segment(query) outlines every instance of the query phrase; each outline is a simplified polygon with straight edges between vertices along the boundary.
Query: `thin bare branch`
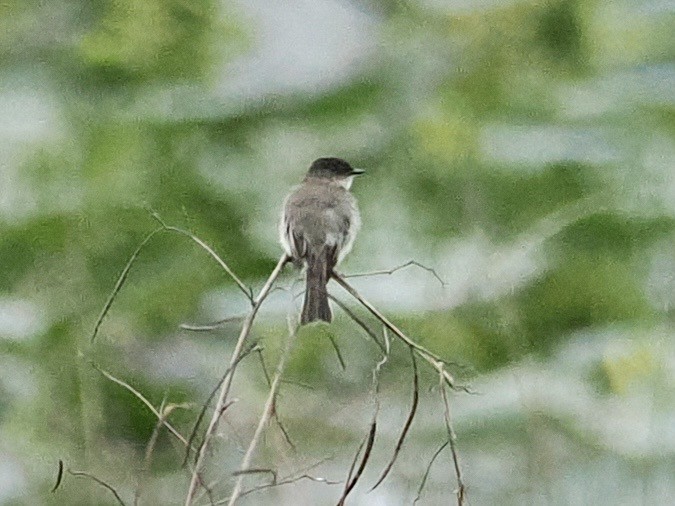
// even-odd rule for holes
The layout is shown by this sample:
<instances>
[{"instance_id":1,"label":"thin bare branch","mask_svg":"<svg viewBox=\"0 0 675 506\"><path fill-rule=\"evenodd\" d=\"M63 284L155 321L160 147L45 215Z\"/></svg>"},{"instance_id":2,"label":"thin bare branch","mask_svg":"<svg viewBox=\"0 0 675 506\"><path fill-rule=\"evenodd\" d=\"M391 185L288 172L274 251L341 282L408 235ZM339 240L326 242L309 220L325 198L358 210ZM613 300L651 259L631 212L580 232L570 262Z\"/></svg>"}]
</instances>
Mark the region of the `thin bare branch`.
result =
<instances>
[{"instance_id":1,"label":"thin bare branch","mask_svg":"<svg viewBox=\"0 0 675 506\"><path fill-rule=\"evenodd\" d=\"M164 227L167 231L171 231L187 237L204 249L221 267L235 282L244 295L248 298L249 301L252 305L254 302L252 290L243 283L243 282L212 248L199 238L197 236L186 230L181 229L177 227L164 225Z\"/></svg>"},{"instance_id":2,"label":"thin bare branch","mask_svg":"<svg viewBox=\"0 0 675 506\"><path fill-rule=\"evenodd\" d=\"M284 485L291 484L304 479L328 485L334 485L342 483L338 481L332 481L325 478L317 477L309 475L309 472L334 457L328 457L321 460L282 478L278 478L273 482L256 486L242 492L239 497L241 498L249 494L266 489ZM228 502L229 498L216 502L215 505L221 505ZM264 472L269 470L260 470Z\"/></svg>"},{"instance_id":3,"label":"thin bare branch","mask_svg":"<svg viewBox=\"0 0 675 506\"><path fill-rule=\"evenodd\" d=\"M207 485L203 480L201 474L197 475L200 487L203 489L208 499L211 506L212 506L216 505L215 500L211 485Z\"/></svg>"},{"instance_id":4,"label":"thin bare branch","mask_svg":"<svg viewBox=\"0 0 675 506\"><path fill-rule=\"evenodd\" d=\"M337 358L342 370L346 370L346 365L340 349L334 337L334 336L329 334L328 337L331 344L336 354Z\"/></svg>"},{"instance_id":5,"label":"thin bare branch","mask_svg":"<svg viewBox=\"0 0 675 506\"><path fill-rule=\"evenodd\" d=\"M265 427L267 423L272 415L274 405L282 374L285 369L286 363L295 340L297 328L289 323L289 335L287 339L276 369L265 405L257 426L248 448L240 464L240 472L248 470ZM243 477L240 473L236 481L228 503L229 506L233 506L239 497L242 490Z\"/></svg>"},{"instance_id":6,"label":"thin bare branch","mask_svg":"<svg viewBox=\"0 0 675 506\"><path fill-rule=\"evenodd\" d=\"M247 468L249 469L244 469L233 472L231 476L237 476L255 474L271 474L272 478L272 484L277 484L277 473L274 469L258 468Z\"/></svg>"},{"instance_id":7,"label":"thin bare branch","mask_svg":"<svg viewBox=\"0 0 675 506\"><path fill-rule=\"evenodd\" d=\"M368 335L378 346L382 352L385 352L385 348L373 330L369 326L341 301L335 297L328 293L329 298L335 302L353 321L365 331Z\"/></svg>"},{"instance_id":8,"label":"thin bare branch","mask_svg":"<svg viewBox=\"0 0 675 506\"><path fill-rule=\"evenodd\" d=\"M121 498L117 491L110 485L104 481L93 475L89 473L81 471L73 471L69 469L67 471L70 475L80 477L85 477L90 479L94 481L107 489L112 493L119 504L123 506L126 506L124 501Z\"/></svg>"},{"instance_id":9,"label":"thin bare branch","mask_svg":"<svg viewBox=\"0 0 675 506\"><path fill-rule=\"evenodd\" d=\"M440 386L441 394L444 406L444 419L448 436L448 442L450 446L457 483L457 488L456 492L458 506L464 506L465 502L465 486L463 482L461 470L459 463L459 459L456 447L456 434L455 434L451 419L450 405L447 394L446 386L441 375L440 380Z\"/></svg>"},{"instance_id":10,"label":"thin bare branch","mask_svg":"<svg viewBox=\"0 0 675 506\"><path fill-rule=\"evenodd\" d=\"M284 439L291 449L294 451L296 450L296 446L291 439L288 431L285 426L282 422L278 411L277 402L278 396L275 396L273 404L272 409L273 418L284 438Z\"/></svg>"},{"instance_id":11,"label":"thin bare branch","mask_svg":"<svg viewBox=\"0 0 675 506\"><path fill-rule=\"evenodd\" d=\"M51 493L54 493L59 487L62 481L64 470L64 465L63 460L59 459L58 465L58 469L56 481L54 486L51 490Z\"/></svg>"},{"instance_id":12,"label":"thin bare branch","mask_svg":"<svg viewBox=\"0 0 675 506\"><path fill-rule=\"evenodd\" d=\"M449 387L463 390L467 388L456 386L453 376L444 368L445 361L429 350L417 343L405 334L372 305L366 300L337 272L333 271L332 277L351 295L355 298L389 330L410 347L414 349L416 353L434 368L444 379Z\"/></svg>"},{"instance_id":13,"label":"thin bare branch","mask_svg":"<svg viewBox=\"0 0 675 506\"><path fill-rule=\"evenodd\" d=\"M290 385L310 390L315 390L315 386L311 385L311 384L289 379L285 379L281 381L283 384Z\"/></svg>"},{"instance_id":14,"label":"thin bare branch","mask_svg":"<svg viewBox=\"0 0 675 506\"><path fill-rule=\"evenodd\" d=\"M192 446L202 420L212 400L215 396L225 379L232 369L230 365L223 374L203 405L193 427L188 440L189 445L187 446L183 462L181 467L185 467L189 458L189 453L191 448L194 450ZM235 365L241 361L253 351L259 348L254 344L250 347L241 353ZM221 414L234 403L236 401L232 401L221 407ZM203 444L203 441L199 446L200 449Z\"/></svg>"},{"instance_id":15,"label":"thin bare branch","mask_svg":"<svg viewBox=\"0 0 675 506\"><path fill-rule=\"evenodd\" d=\"M166 392L159 409L161 416L156 423L150 438L146 446L143 469L139 472L137 487L134 496L134 506L138 506L144 484L150 472L152 457L161 426L173 409L167 413L165 409L166 401Z\"/></svg>"},{"instance_id":16,"label":"thin bare branch","mask_svg":"<svg viewBox=\"0 0 675 506\"><path fill-rule=\"evenodd\" d=\"M419 487L417 493L416 497L413 502L413 505L417 503L420 499L429 474L432 466L436 459L440 454L448 445L448 441L445 441L436 451L432 457L426 469Z\"/></svg>"},{"instance_id":17,"label":"thin bare branch","mask_svg":"<svg viewBox=\"0 0 675 506\"><path fill-rule=\"evenodd\" d=\"M357 458L360 453L364 443L360 445L352 463L345 483L345 487L341 496L338 502L338 506L343 506L348 495L353 489L362 475L370 456L376 435L377 423L377 419L380 408L379 393L380 389L379 376L382 368L388 361L391 349L390 342L386 328L383 327L383 334L385 350L382 356L373 369L372 376L372 383L373 397L375 401L375 407L372 418L368 435L366 440L364 453L356 473L352 476Z\"/></svg>"},{"instance_id":18,"label":"thin bare branch","mask_svg":"<svg viewBox=\"0 0 675 506\"><path fill-rule=\"evenodd\" d=\"M452 451L454 467L458 485L457 494L458 506L464 506L465 502L465 487L462 478L455 442L455 434L451 423L449 403L447 399L446 385L450 388L468 391L467 387L457 387L451 374L446 371L445 366L445 361L430 351L418 344L406 335L392 323L373 306L358 293L340 274L334 271L332 277L349 293L355 298L388 329L404 342L419 356L432 366L438 372L441 385L441 390L445 408L445 413L446 427L448 431L448 440Z\"/></svg>"},{"instance_id":19,"label":"thin bare branch","mask_svg":"<svg viewBox=\"0 0 675 506\"><path fill-rule=\"evenodd\" d=\"M237 322L242 321L246 316L234 316L222 319L218 321L209 324L199 325L182 323L179 327L184 330L198 332L202 332L211 331L221 327L225 324L233 322Z\"/></svg>"},{"instance_id":20,"label":"thin bare branch","mask_svg":"<svg viewBox=\"0 0 675 506\"><path fill-rule=\"evenodd\" d=\"M347 474L347 478L345 482L346 486L351 482L358 460L362 450L366 443L368 436L367 434L362 440L357 448L351 463Z\"/></svg>"},{"instance_id":21,"label":"thin bare branch","mask_svg":"<svg viewBox=\"0 0 675 506\"><path fill-rule=\"evenodd\" d=\"M211 438L214 434L222 412L222 408L226 405L234 374L239 357L243 349L246 340L250 333L254 319L262 303L267 296L285 264L290 260L284 253L280 259L256 298L253 301L252 307L250 312L244 321L231 358L230 367L230 371L226 375L221 387L219 395L213 415L204 436L203 442L198 452L193 473L185 503L186 506L190 506L192 502L198 484L197 481L198 474L203 464L205 453Z\"/></svg>"},{"instance_id":22,"label":"thin bare branch","mask_svg":"<svg viewBox=\"0 0 675 506\"><path fill-rule=\"evenodd\" d=\"M228 265L216 254L214 250L203 241L195 235L188 231L178 227L167 225L155 210L150 210L151 217L159 223L162 229L182 235L187 237L200 246L216 261L235 282L252 304L253 302L253 294L251 289L247 287Z\"/></svg>"},{"instance_id":23,"label":"thin bare branch","mask_svg":"<svg viewBox=\"0 0 675 506\"><path fill-rule=\"evenodd\" d=\"M438 274L435 270L420 263L414 260L410 260L400 265L390 269L361 273L352 274L344 277L347 278L364 277L380 275L389 275L393 274L398 271L406 268L411 266L415 266L425 270L433 275L439 282L444 288L447 284Z\"/></svg>"},{"instance_id":24,"label":"thin bare branch","mask_svg":"<svg viewBox=\"0 0 675 506\"><path fill-rule=\"evenodd\" d=\"M163 400L160 410L161 415L156 424L146 447L143 469L139 476L138 483L134 497L134 505L137 506L141 496L143 486L151 470L152 458L156 444L161 428L164 423L175 409L190 409L191 405L186 403L178 404L170 404L165 406L165 400Z\"/></svg>"},{"instance_id":25,"label":"thin bare branch","mask_svg":"<svg viewBox=\"0 0 675 506\"><path fill-rule=\"evenodd\" d=\"M150 241L156 234L164 230L165 227L161 226L148 233L132 254L119 276L112 291L109 296L95 324L94 329L90 338L90 343L93 343L97 335L101 325L105 317L109 311L112 305L114 300L121 289L124 283L127 278L131 268L138 257L141 251Z\"/></svg>"},{"instance_id":26,"label":"thin bare branch","mask_svg":"<svg viewBox=\"0 0 675 506\"><path fill-rule=\"evenodd\" d=\"M271 380L267 367L263 354L263 349L259 347L256 351L257 351L257 355L258 355L261 366L267 385L269 388L271 385Z\"/></svg>"},{"instance_id":27,"label":"thin bare branch","mask_svg":"<svg viewBox=\"0 0 675 506\"><path fill-rule=\"evenodd\" d=\"M227 398L229 394L237 364L247 338L251 332L251 328L260 307L269 293L281 270L289 259L286 255L282 255L279 261L253 302L252 307L242 326L230 360L230 367L221 386L215 408L197 455L195 466L185 502L185 506L190 506L197 488L197 477L204 462L204 458L210 441L215 433L223 408L227 403Z\"/></svg>"},{"instance_id":28,"label":"thin bare branch","mask_svg":"<svg viewBox=\"0 0 675 506\"><path fill-rule=\"evenodd\" d=\"M273 417L283 436L289 446L295 451L295 445L292 441L288 432L280 419L276 404L276 401L273 406ZM264 357L262 353L262 348L257 349L258 354L261 365L262 370L268 386L269 388L271 385L271 381L267 367ZM292 383L294 382L282 380L282 383Z\"/></svg>"},{"instance_id":29,"label":"thin bare branch","mask_svg":"<svg viewBox=\"0 0 675 506\"><path fill-rule=\"evenodd\" d=\"M125 282L134 263L143 249L154 237L158 233L164 231L174 232L187 237L204 249L221 267L234 281L250 302L253 304L252 290L246 286L234 272L213 249L192 233L174 226L167 225L159 216L156 212L151 212L152 217L160 223L160 227L157 228L148 233L135 250L130 257L117 280L114 287L107 300L95 324L94 329L90 338L90 343L94 342L103 321L110 309L115 299Z\"/></svg>"},{"instance_id":30,"label":"thin bare branch","mask_svg":"<svg viewBox=\"0 0 675 506\"><path fill-rule=\"evenodd\" d=\"M145 405L162 423L169 431L172 434L187 447L191 446L189 442L170 424L166 420L162 420L162 415L140 392L124 381L117 378L110 373L101 368L95 363L91 362L91 365L105 377L111 381L121 386L129 391Z\"/></svg>"},{"instance_id":31,"label":"thin bare branch","mask_svg":"<svg viewBox=\"0 0 675 506\"><path fill-rule=\"evenodd\" d=\"M393 456L377 481L370 490L371 491L378 487L385 479L391 470L397 458L405 440L407 434L411 426L417 410L419 399L419 375L415 355L411 347L410 349L413 371L413 398L410 412L403 427L402 431L397 442Z\"/></svg>"},{"instance_id":32,"label":"thin bare branch","mask_svg":"<svg viewBox=\"0 0 675 506\"><path fill-rule=\"evenodd\" d=\"M376 422L375 416L371 422L370 429L365 441L360 445L348 474L348 478L342 494L338 502L338 506L344 506L347 497L353 489L361 476L369 459L375 439L377 423ZM358 468L352 478L352 475L356 461L364 445L365 442L364 453Z\"/></svg>"},{"instance_id":33,"label":"thin bare branch","mask_svg":"<svg viewBox=\"0 0 675 506\"><path fill-rule=\"evenodd\" d=\"M302 475L287 479L283 479L276 482L255 487L251 489L245 491L240 494L240 497L243 497L251 493L269 488L281 486L294 483L304 479L328 485L337 485L342 482L336 481L332 481L325 478L320 477L316 477L306 474L302 474Z\"/></svg>"},{"instance_id":34,"label":"thin bare branch","mask_svg":"<svg viewBox=\"0 0 675 506\"><path fill-rule=\"evenodd\" d=\"M332 481L325 478L312 476L305 472L301 472L302 474L295 473L284 478L275 479L272 483L260 485L244 491L240 494L240 498L252 493L257 492L262 490L294 483L303 480L308 480L319 483L323 483L327 485L336 485L342 483L338 481ZM224 500L215 504L223 504L227 501Z\"/></svg>"}]
</instances>

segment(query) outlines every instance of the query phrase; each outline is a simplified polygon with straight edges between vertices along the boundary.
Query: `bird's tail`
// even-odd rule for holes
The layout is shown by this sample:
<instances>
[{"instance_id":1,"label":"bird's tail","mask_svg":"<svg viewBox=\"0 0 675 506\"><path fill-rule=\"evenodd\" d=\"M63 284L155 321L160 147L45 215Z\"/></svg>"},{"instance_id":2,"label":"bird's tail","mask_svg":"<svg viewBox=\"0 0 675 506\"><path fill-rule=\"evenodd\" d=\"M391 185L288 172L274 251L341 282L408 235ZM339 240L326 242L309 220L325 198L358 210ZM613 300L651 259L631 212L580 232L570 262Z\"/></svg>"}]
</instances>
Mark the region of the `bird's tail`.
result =
<instances>
[{"instance_id":1,"label":"bird's tail","mask_svg":"<svg viewBox=\"0 0 675 506\"><path fill-rule=\"evenodd\" d=\"M333 269L335 263L334 256L329 249L324 248L318 255L309 255L307 258L306 289L303 307L301 315L301 325L320 320L327 322L332 321L332 314L328 299L327 284Z\"/></svg>"}]
</instances>

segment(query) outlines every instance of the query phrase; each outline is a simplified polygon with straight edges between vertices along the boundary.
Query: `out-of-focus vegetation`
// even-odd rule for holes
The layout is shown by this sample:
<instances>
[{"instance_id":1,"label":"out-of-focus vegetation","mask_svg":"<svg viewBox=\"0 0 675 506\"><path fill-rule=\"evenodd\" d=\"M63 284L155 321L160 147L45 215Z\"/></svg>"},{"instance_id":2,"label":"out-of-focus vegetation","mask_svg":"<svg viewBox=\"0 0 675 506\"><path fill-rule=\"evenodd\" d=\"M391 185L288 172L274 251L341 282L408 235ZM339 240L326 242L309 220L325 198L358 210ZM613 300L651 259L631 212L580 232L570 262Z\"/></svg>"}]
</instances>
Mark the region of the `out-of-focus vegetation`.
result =
<instances>
[{"instance_id":1,"label":"out-of-focus vegetation","mask_svg":"<svg viewBox=\"0 0 675 506\"><path fill-rule=\"evenodd\" d=\"M200 406L225 368L238 327L231 323L207 336L179 331L180 323L213 320L242 313L247 305L232 282L204 252L180 235L161 234L143 250L92 348L88 341L95 321L128 257L156 223L150 211L196 234L216 250L243 279L257 287L277 262L276 221L283 196L318 155L342 156L368 172L355 186L365 224L344 272L387 269L413 259L434 268L447 284L443 288L429 273L411 267L386 277L357 278L357 286L417 339L446 358L474 368L456 372L482 394L456 397L453 406L470 504L667 504L675 495L675 348L672 312L675 284L675 48L672 32L675 10L668 2L648 1L320 1L295 3L158 0L3 2L0 12L0 504L105 504L113 497L86 479L67 476L57 493L50 496L59 457L71 468L90 472L113 484L131 499L156 419L132 395L104 378L90 365L91 360L132 384L153 402L193 402L197 407L171 415L175 425L187 434ZM340 481L371 417L370 372L380 355L343 314L330 328L303 329L287 375L313 389L290 384L282 391L278 409L298 447L293 453L273 426L259 461L291 471L336 454L322 474ZM421 414L391 476L378 492L354 494L354 504L411 503L425 467L445 433L436 392L425 393ZM240 402L230 413L209 467L224 497L267 390L262 372L251 357L235 384ZM182 504L188 485L172 440L162 433L142 498L149 504ZM404 349L384 377L383 435L375 457L386 461L404 418L410 384ZM271 364L286 328L287 296L276 294L253 332ZM301 483L270 493L251 494L246 500L330 505L339 492L321 483ZM453 488L448 461L438 460L422 498L430 504L444 504ZM348 369L341 372L327 338L330 332L344 351ZM437 381L425 370L427 385Z\"/></svg>"}]
</instances>

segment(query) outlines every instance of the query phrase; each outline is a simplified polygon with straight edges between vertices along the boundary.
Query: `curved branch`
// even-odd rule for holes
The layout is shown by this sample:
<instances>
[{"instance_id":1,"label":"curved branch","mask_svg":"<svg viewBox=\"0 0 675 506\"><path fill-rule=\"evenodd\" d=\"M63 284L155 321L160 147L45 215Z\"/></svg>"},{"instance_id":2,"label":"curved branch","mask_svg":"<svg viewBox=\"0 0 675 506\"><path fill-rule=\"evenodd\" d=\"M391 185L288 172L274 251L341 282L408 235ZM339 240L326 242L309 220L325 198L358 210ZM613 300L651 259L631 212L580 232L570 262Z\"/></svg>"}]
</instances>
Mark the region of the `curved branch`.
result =
<instances>
[{"instance_id":1,"label":"curved branch","mask_svg":"<svg viewBox=\"0 0 675 506\"><path fill-rule=\"evenodd\" d=\"M201 446L198 451L185 503L186 506L191 506L198 484L198 476L202 466L210 440L214 434L221 416L223 408L226 405L237 363L242 352L246 340L249 335L256 315L262 303L266 298L284 266L289 260L288 256L283 254L256 298L253 301L252 307L243 324L230 361L230 368L221 386L219 396L211 420L205 433Z\"/></svg>"},{"instance_id":2,"label":"curved branch","mask_svg":"<svg viewBox=\"0 0 675 506\"><path fill-rule=\"evenodd\" d=\"M245 454L241 462L239 471L236 472L237 479L229 500L228 505L233 506L240 495L242 488L243 478L246 473L251 471L249 468L254 454L265 427L270 419L273 413L276 396L284 369L295 339L297 329L291 328L290 334L278 363L270 388L268 396L256 429ZM276 483L276 473L274 482Z\"/></svg>"},{"instance_id":3,"label":"curved branch","mask_svg":"<svg viewBox=\"0 0 675 506\"><path fill-rule=\"evenodd\" d=\"M458 388L462 390L467 390L462 387L456 387L454 378L445 368L445 361L429 350L417 343L405 334L389 320L378 310L358 293L345 279L341 274L333 271L332 277L342 287L355 298L389 330L394 333L397 337L410 347L421 357L433 367L444 379L447 384L452 388Z\"/></svg>"}]
</instances>

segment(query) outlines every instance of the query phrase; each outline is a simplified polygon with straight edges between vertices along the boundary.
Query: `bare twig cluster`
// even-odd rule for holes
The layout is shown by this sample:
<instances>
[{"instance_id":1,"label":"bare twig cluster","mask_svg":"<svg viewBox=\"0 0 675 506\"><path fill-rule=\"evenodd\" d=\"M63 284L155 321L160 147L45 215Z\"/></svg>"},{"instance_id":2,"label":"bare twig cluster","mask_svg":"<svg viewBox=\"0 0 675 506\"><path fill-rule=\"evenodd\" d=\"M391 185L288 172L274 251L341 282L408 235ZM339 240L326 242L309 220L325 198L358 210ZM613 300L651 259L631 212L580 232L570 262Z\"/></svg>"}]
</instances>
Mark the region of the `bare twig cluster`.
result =
<instances>
[{"instance_id":1,"label":"bare twig cluster","mask_svg":"<svg viewBox=\"0 0 675 506\"><path fill-rule=\"evenodd\" d=\"M447 388L469 392L467 388L456 383L453 376L446 369L447 362L409 337L390 321L361 295L346 281L345 277L333 271L333 279L358 301L382 324L385 329L390 331L405 344L410 348L414 373L414 393L412 407L399 438L393 457L372 489L377 487L386 477L394 463L402 446L415 414L419 397L417 365L415 360L416 356L420 357L435 369L439 375L441 392L444 405L444 420L448 434L447 444L451 447L454 469L457 482L456 496L458 506L464 506L466 497L465 492L466 488L463 480L455 441L456 437L450 415L450 405L447 393ZM417 262L409 262L400 268L410 265L417 265ZM426 474L420 489L420 494L426 480ZM378 271L378 273L389 273L389 271ZM388 346L384 349L388 351Z\"/></svg>"},{"instance_id":2,"label":"bare twig cluster","mask_svg":"<svg viewBox=\"0 0 675 506\"><path fill-rule=\"evenodd\" d=\"M241 322L241 328L226 370L201 409L190 435L186 438L167 421L174 410L193 407L163 402L158 410L143 395L127 383L96 365L91 363L103 376L131 392L156 416L157 422L146 449L143 469L134 496L134 504L138 504L151 466L152 457L159 432L164 427L179 441L184 449L183 465L189 468L189 484L185 499L185 506L193 505L199 497L207 496L209 503L234 505L239 498L257 491L305 480L334 485L340 483L311 475L305 470L280 478L274 469L262 469L251 467L258 445L269 421L274 418L291 447L290 437L277 416L276 401L286 364L295 339L297 324L289 317L289 332L274 373L271 377L262 359L261 348L255 343L248 343L254 321L262 304L271 291L284 266L290 259L285 255L280 258L264 285L256 295L207 244L190 232L166 224L156 215L152 215L161 225L146 236L133 253L120 275L96 323L90 341L94 342L104 319L127 278L134 263L144 247L160 232L174 233L187 237L206 251L235 283L251 304L247 315L228 318L207 326L183 325L186 330L210 330L226 322ZM419 403L419 375L417 359L421 359L435 370L439 378L447 440L435 453L424 474L415 502L420 498L432 464L443 449L450 446L457 485L455 492L458 506L465 505L466 496L456 444L456 437L452 423L448 389L467 390L458 384L446 368L449 363L421 345L402 331L371 304L347 281L347 277L333 271L332 278L357 301L382 325L382 337L362 318L340 300L332 296L332 300L374 341L382 352L382 357L373 368L373 386L374 410L368 431L358 448L344 482L338 505L343 505L363 474L371 454L377 432L377 421L380 408L380 372L389 359L392 345L390 333L410 350L413 389L411 407L397 441L392 455L370 490L377 488L388 476L400 453L413 422ZM216 499L211 488L202 478L206 457L223 413L237 401L229 397L237 367L243 359L254 351L259 354L269 387L269 392L253 435L240 462L239 469L231 475L235 478L231 494L225 499ZM435 271L413 260L393 269L357 274L350 277L393 273L408 266L417 266L430 272L444 285L442 280ZM272 478L271 482L244 490L244 477L252 474L269 474ZM107 483L87 473L68 471L71 475L88 477L110 490L120 504L124 504L119 494ZM198 443L199 428L214 398L210 419ZM59 474L54 491L58 488L63 476L63 463L60 461ZM333 345L343 369L345 364L339 349L333 340Z\"/></svg>"}]
</instances>

